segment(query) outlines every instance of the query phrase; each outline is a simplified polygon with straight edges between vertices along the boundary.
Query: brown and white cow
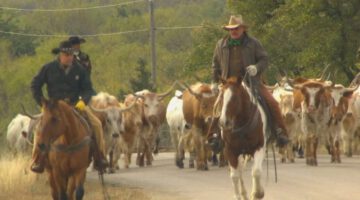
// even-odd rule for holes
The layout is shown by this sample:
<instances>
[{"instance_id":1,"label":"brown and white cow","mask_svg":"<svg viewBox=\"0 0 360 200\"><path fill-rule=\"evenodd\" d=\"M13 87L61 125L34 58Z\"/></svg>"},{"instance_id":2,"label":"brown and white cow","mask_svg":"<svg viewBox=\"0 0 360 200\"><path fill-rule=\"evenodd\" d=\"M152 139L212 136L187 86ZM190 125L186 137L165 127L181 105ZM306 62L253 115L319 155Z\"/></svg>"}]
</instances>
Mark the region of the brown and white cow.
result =
<instances>
[{"instance_id":1,"label":"brown and white cow","mask_svg":"<svg viewBox=\"0 0 360 200\"><path fill-rule=\"evenodd\" d=\"M301 108L301 128L305 135L306 139L306 147L305 151L306 155L306 161L307 165L316 166L317 164L317 149L319 142L319 140L325 143L326 137L325 133L328 131L328 123L331 117L331 110L333 105L333 101L330 92L325 88L330 85L327 83L314 80L307 80L302 83L294 86L294 94L293 92L294 100L294 109L298 109Z\"/></svg>"},{"instance_id":2,"label":"brown and white cow","mask_svg":"<svg viewBox=\"0 0 360 200\"><path fill-rule=\"evenodd\" d=\"M353 93L352 97L350 98L348 111L344 118L343 123L343 128L341 134L341 135L343 142L343 146L344 152L346 156L351 157L359 142L360 136L360 88L357 88ZM358 87L358 86L353 84L353 87Z\"/></svg>"},{"instance_id":3,"label":"brown and white cow","mask_svg":"<svg viewBox=\"0 0 360 200\"><path fill-rule=\"evenodd\" d=\"M153 158L152 153L158 153L158 145L156 141L158 138L158 134L160 127L164 122L166 113L166 108L162 100L171 93L175 85L175 82L170 89L164 93L160 94L155 93L148 90L143 90L135 93L135 96L139 98L136 102L141 108L141 113L140 113L142 120L141 130L139 136L138 144L137 149L137 165L141 167L145 165L145 157L146 159L146 165L148 166L152 165ZM124 101L130 101L127 97Z\"/></svg>"},{"instance_id":4,"label":"brown and white cow","mask_svg":"<svg viewBox=\"0 0 360 200\"><path fill-rule=\"evenodd\" d=\"M341 163L340 154L340 149L341 135L344 131L343 123L346 117L348 111L349 103L351 97L353 93L357 88L345 88L342 84L338 84L327 87L330 93L333 100L333 106L331 112L331 116L330 120L328 124L329 125L328 138L328 149L331 154L332 158L331 157L331 162L337 163Z\"/></svg>"},{"instance_id":5,"label":"brown and white cow","mask_svg":"<svg viewBox=\"0 0 360 200\"><path fill-rule=\"evenodd\" d=\"M198 170L208 170L207 160L208 150L206 143L207 139L207 134L209 126L206 124L210 124L213 112L213 108L217 95L211 89L210 85L202 83L197 83L189 87L185 86L186 90L183 93L183 111L185 120L188 126L191 127L191 133L192 140L196 154L196 166Z\"/></svg>"}]
</instances>

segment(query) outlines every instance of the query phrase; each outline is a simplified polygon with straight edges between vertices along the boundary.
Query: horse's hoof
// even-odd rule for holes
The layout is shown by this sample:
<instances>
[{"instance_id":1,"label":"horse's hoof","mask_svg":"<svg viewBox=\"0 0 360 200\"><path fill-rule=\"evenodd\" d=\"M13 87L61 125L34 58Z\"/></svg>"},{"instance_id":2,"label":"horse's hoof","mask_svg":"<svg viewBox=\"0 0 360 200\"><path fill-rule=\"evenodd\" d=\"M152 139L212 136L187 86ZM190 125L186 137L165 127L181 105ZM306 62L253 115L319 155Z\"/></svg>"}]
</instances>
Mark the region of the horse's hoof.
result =
<instances>
[{"instance_id":1,"label":"horse's hoof","mask_svg":"<svg viewBox=\"0 0 360 200\"><path fill-rule=\"evenodd\" d=\"M195 167L194 163L190 163L189 166L189 168L195 168Z\"/></svg>"},{"instance_id":2,"label":"horse's hoof","mask_svg":"<svg viewBox=\"0 0 360 200\"><path fill-rule=\"evenodd\" d=\"M115 169L111 168L112 169L109 168L107 173L110 174L114 174L115 173Z\"/></svg>"},{"instance_id":3,"label":"horse's hoof","mask_svg":"<svg viewBox=\"0 0 360 200\"><path fill-rule=\"evenodd\" d=\"M281 161L281 163L286 163L286 159L284 158L282 158Z\"/></svg>"},{"instance_id":4,"label":"horse's hoof","mask_svg":"<svg viewBox=\"0 0 360 200\"><path fill-rule=\"evenodd\" d=\"M176 166L181 169L185 168L184 167L184 164L182 160L178 159L175 161Z\"/></svg>"},{"instance_id":5,"label":"horse's hoof","mask_svg":"<svg viewBox=\"0 0 360 200\"><path fill-rule=\"evenodd\" d=\"M204 171L210 170L209 169L207 165L201 165L197 167L197 170Z\"/></svg>"},{"instance_id":6,"label":"horse's hoof","mask_svg":"<svg viewBox=\"0 0 360 200\"><path fill-rule=\"evenodd\" d=\"M265 198L264 197L264 191L257 191L259 192L254 192L256 193L252 194L251 200L256 200Z\"/></svg>"},{"instance_id":7,"label":"horse's hoof","mask_svg":"<svg viewBox=\"0 0 360 200\"><path fill-rule=\"evenodd\" d=\"M290 160L291 163L295 163L295 161L293 158L291 159Z\"/></svg>"},{"instance_id":8,"label":"horse's hoof","mask_svg":"<svg viewBox=\"0 0 360 200\"><path fill-rule=\"evenodd\" d=\"M225 162L220 162L219 167L221 168L226 166L228 164Z\"/></svg>"}]
</instances>

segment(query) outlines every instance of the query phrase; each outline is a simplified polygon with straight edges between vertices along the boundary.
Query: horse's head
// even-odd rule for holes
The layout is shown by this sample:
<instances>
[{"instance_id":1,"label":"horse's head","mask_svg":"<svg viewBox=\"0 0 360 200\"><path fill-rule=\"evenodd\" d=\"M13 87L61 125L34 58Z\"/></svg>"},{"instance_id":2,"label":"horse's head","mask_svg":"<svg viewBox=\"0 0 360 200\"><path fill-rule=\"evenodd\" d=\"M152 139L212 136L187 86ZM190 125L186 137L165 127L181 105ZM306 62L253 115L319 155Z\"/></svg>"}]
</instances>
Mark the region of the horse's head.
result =
<instances>
[{"instance_id":1,"label":"horse's head","mask_svg":"<svg viewBox=\"0 0 360 200\"><path fill-rule=\"evenodd\" d=\"M50 100L42 99L43 114L39 126L37 133L37 144L41 151L45 152L49 150L51 144L67 131L69 127L69 124L66 116L66 112L71 112L71 107L63 101L57 100Z\"/></svg>"},{"instance_id":2,"label":"horse's head","mask_svg":"<svg viewBox=\"0 0 360 200\"><path fill-rule=\"evenodd\" d=\"M230 77L229 79L225 80L221 80L222 82L222 86L220 90L220 93L219 100L222 99L221 105L220 124L223 130L227 130L231 129L235 126L235 122L237 115L238 117L239 112L242 108L242 104L241 101L243 101L244 91L245 91L243 86L242 85L242 79L234 77Z\"/></svg>"}]
</instances>

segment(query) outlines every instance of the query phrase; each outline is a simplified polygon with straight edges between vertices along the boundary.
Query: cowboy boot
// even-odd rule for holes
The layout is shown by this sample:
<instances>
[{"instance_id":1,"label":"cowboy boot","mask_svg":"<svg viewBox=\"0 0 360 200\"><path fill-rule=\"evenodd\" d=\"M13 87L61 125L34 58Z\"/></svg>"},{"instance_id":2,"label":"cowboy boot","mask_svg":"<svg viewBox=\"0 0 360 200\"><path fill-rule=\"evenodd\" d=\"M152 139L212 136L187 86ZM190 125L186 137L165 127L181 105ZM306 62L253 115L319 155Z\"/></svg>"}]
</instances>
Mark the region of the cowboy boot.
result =
<instances>
[{"instance_id":1,"label":"cowboy boot","mask_svg":"<svg viewBox=\"0 0 360 200\"><path fill-rule=\"evenodd\" d=\"M286 146L289 142L289 139L286 133L286 129L285 131L284 129L279 127L280 128L275 129L276 131L276 136L275 134L276 141L276 145L281 148L282 147Z\"/></svg>"},{"instance_id":2,"label":"cowboy boot","mask_svg":"<svg viewBox=\"0 0 360 200\"><path fill-rule=\"evenodd\" d=\"M109 164L106 158L103 154L97 147L97 145L94 149L93 157L94 161L94 168L99 171L103 173L108 166L109 168Z\"/></svg>"},{"instance_id":3,"label":"cowboy boot","mask_svg":"<svg viewBox=\"0 0 360 200\"><path fill-rule=\"evenodd\" d=\"M41 153L37 153L34 157L33 162L30 168L34 173L43 173L45 169L45 155L44 155Z\"/></svg>"}]
</instances>

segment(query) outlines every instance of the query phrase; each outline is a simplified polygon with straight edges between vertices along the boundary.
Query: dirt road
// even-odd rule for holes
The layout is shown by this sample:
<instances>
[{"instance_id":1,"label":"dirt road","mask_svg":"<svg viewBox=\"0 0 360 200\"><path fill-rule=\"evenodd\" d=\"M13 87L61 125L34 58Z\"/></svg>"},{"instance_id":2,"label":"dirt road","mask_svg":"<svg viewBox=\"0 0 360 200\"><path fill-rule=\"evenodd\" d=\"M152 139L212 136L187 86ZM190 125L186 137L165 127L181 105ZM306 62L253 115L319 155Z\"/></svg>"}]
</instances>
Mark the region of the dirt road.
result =
<instances>
[{"instance_id":1,"label":"dirt road","mask_svg":"<svg viewBox=\"0 0 360 200\"><path fill-rule=\"evenodd\" d=\"M321 154L318 167L306 167L303 160L299 160L294 164L282 164L278 163L278 183L274 183L274 177L273 162L269 160L269 176L267 180L266 172L266 161L264 162L263 181L265 189L265 199L270 200L355 200L360 199L360 157L343 158L343 164L329 164L329 156ZM122 169L115 174L109 175L105 177L107 183L124 185L143 188L148 191L153 191L153 199L192 200L220 200L233 199L233 191L231 182L229 176L228 168L211 167L209 171L197 171L194 169L179 169L175 167L172 153L162 153L155 157L154 166L144 168L140 168L133 166L129 169ZM250 161L243 176L249 193L251 188L251 179L250 175L252 163ZM96 176L92 172L88 175L93 180ZM157 194L167 194L165 197Z\"/></svg>"}]
</instances>

